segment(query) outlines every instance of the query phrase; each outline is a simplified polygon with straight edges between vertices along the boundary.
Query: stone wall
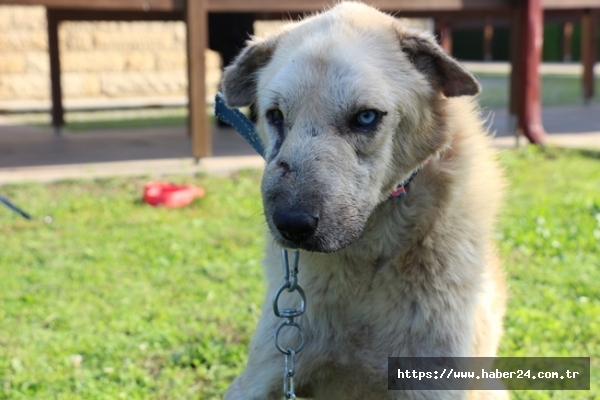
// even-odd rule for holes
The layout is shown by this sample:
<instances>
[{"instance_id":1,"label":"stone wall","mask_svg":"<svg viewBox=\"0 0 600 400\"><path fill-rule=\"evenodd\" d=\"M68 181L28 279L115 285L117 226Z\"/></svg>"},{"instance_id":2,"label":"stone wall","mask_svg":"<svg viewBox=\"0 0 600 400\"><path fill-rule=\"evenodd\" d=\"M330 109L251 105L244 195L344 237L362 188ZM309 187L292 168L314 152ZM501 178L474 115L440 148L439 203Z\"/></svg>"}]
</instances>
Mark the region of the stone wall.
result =
<instances>
[{"instance_id":1,"label":"stone wall","mask_svg":"<svg viewBox=\"0 0 600 400\"><path fill-rule=\"evenodd\" d=\"M185 97L187 92L186 55L186 28L184 22L84 22L64 21L59 28L63 97L67 99L163 97ZM49 64L45 11L44 7L0 6L0 101L21 100L46 100L50 99ZM207 50L207 83L209 87L209 96L213 95L220 77L220 58L217 53Z\"/></svg>"}]
</instances>

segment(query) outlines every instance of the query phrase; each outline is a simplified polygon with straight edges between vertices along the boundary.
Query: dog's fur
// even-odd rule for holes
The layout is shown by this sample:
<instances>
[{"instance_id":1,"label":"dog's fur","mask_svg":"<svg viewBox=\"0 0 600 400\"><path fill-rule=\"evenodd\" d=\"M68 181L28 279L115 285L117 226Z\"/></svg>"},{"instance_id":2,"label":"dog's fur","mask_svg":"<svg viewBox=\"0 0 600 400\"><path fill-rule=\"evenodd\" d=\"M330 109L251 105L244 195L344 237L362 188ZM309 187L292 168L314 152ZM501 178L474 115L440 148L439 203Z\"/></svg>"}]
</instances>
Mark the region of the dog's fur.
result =
<instances>
[{"instance_id":1,"label":"dog's fur","mask_svg":"<svg viewBox=\"0 0 600 400\"><path fill-rule=\"evenodd\" d=\"M477 110L470 97L480 90L473 76L443 52L430 34L405 28L398 20L361 3L347 2L285 28L277 35L253 39L225 72L221 86L229 106L258 105L258 128L268 153L262 185L264 209L271 236L265 259L268 288L262 316L250 347L248 366L229 388L226 399L276 399L282 396L283 358L273 344L273 331L279 321L272 312L272 294L282 282L280 247L300 248L299 282L307 294L307 312L298 321L306 332L306 346L296 357L296 394L324 399L463 398L464 393L451 392L387 391L387 356L494 356L500 339L505 302L504 279L490 239L503 185L500 172ZM315 235L299 245L283 238L274 225L273 214L276 209L295 209L319 217ZM360 110L380 110L380 120L374 129L361 131L349 122ZM387 200L392 189L430 159L408 187L406 198ZM264 115L276 108L282 111L285 123L276 127ZM283 330L281 339L296 343L295 330ZM290 297L288 305L298 307L297 297ZM480 392L485 396L498 396L503 392Z\"/></svg>"}]
</instances>

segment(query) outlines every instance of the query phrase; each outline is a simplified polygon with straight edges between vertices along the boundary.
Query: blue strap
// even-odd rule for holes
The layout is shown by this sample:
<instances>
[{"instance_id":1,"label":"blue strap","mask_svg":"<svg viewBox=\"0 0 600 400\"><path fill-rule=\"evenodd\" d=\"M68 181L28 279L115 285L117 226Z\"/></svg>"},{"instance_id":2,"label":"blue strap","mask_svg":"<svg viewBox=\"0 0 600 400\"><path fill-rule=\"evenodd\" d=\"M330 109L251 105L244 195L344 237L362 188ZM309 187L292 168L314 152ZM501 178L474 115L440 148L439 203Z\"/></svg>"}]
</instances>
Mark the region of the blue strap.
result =
<instances>
[{"instance_id":1,"label":"blue strap","mask_svg":"<svg viewBox=\"0 0 600 400\"><path fill-rule=\"evenodd\" d=\"M261 140L252 122L238 109L232 109L226 106L222 92L218 92L215 98L215 116L222 121L232 126L255 150L258 154L265 158L265 151Z\"/></svg>"},{"instance_id":2,"label":"blue strap","mask_svg":"<svg viewBox=\"0 0 600 400\"><path fill-rule=\"evenodd\" d=\"M2 196L0 196L0 203L2 203L15 212L19 214L23 217L27 219L31 219L31 217L29 214L22 210L11 202L6 198Z\"/></svg>"}]
</instances>

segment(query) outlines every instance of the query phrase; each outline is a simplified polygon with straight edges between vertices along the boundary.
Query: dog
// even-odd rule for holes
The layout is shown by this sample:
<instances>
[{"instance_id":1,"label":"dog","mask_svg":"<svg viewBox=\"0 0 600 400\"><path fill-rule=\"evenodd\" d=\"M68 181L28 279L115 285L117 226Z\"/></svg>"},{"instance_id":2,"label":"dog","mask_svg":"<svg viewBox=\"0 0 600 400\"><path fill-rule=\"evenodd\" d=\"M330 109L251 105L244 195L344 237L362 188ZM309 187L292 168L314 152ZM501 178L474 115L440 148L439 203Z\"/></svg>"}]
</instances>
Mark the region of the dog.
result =
<instances>
[{"instance_id":1,"label":"dog","mask_svg":"<svg viewBox=\"0 0 600 400\"><path fill-rule=\"evenodd\" d=\"M306 347L295 356L295 395L318 399L409 399L503 398L503 392L419 391L389 391L387 387L387 356L412 357L494 357L501 337L506 298L504 278L491 239L496 214L505 184L473 97L481 90L476 78L443 51L430 33L409 29L397 19L360 2L343 2L325 11L290 24L274 35L252 39L224 72L220 88L229 107L255 105L258 111L257 129L266 149L266 164L261 185L264 213L270 237L264 260L268 289L257 330L251 342L246 370L229 386L225 399L273 399L282 398L283 358L273 344L273 332L280 321L272 312L272 295L282 282L281 248L300 250L298 282L306 293L306 313L297 320L305 331ZM281 340L298 341L296 330L281 330ZM286 306L299 307L299 299L290 296Z\"/></svg>"}]
</instances>

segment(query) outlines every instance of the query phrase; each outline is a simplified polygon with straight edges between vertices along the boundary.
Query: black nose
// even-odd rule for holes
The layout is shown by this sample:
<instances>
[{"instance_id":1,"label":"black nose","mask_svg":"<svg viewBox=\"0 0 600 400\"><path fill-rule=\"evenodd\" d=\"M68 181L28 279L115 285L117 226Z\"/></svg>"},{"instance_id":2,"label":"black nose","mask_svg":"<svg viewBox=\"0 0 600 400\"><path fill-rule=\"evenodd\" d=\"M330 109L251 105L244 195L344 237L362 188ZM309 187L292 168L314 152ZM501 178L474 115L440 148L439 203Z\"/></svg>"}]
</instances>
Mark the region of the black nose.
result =
<instances>
[{"instance_id":1,"label":"black nose","mask_svg":"<svg viewBox=\"0 0 600 400\"><path fill-rule=\"evenodd\" d=\"M295 211L283 211L279 210L274 212L273 217L274 224L282 236L288 240L297 243L304 241L311 237L314 233L318 224L318 218L306 213Z\"/></svg>"}]
</instances>

